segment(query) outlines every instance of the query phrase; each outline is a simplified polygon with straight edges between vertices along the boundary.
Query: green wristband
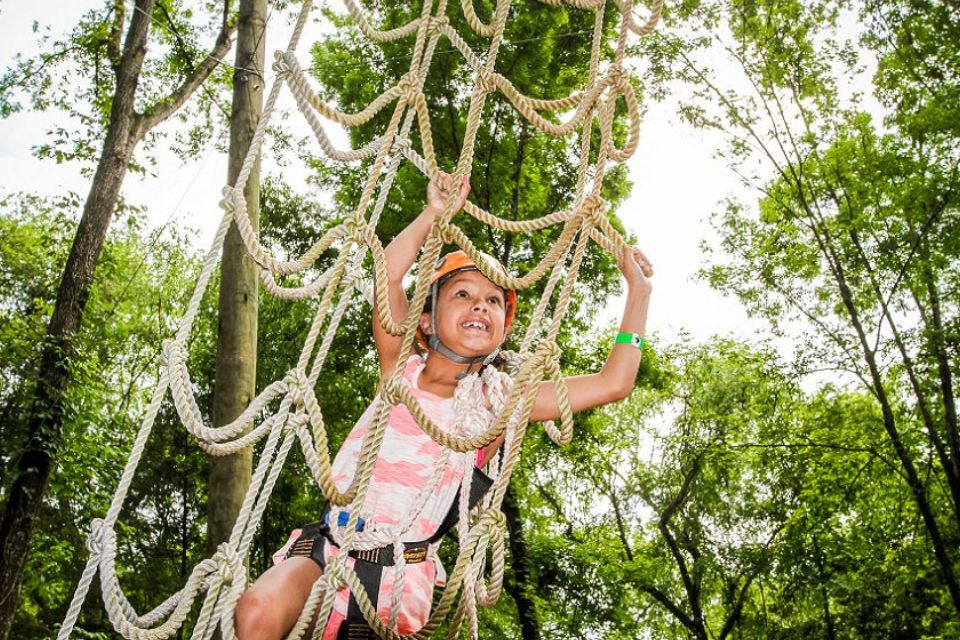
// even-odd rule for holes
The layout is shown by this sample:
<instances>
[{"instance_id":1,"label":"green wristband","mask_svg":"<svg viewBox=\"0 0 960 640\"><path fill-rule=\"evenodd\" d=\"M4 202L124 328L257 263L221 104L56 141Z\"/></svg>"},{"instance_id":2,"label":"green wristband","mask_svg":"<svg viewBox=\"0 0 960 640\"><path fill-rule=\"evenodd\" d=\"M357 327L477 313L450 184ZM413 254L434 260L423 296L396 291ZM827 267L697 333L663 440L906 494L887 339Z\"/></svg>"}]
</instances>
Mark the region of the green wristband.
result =
<instances>
[{"instance_id":1,"label":"green wristband","mask_svg":"<svg viewBox=\"0 0 960 640\"><path fill-rule=\"evenodd\" d=\"M619 332L615 339L615 344L625 343L626 344L630 344L643 351L645 344L645 338L639 335L640 334L625 332Z\"/></svg>"}]
</instances>

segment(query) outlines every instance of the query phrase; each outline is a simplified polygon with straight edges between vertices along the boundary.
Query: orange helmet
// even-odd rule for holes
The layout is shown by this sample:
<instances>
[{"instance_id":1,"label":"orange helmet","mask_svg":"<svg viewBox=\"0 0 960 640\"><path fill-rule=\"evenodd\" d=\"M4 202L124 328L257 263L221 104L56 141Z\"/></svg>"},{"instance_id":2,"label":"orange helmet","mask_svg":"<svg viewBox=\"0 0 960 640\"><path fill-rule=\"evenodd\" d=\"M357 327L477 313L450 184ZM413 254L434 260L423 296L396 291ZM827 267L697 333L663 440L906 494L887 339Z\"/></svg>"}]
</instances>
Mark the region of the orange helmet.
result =
<instances>
[{"instance_id":1,"label":"orange helmet","mask_svg":"<svg viewBox=\"0 0 960 640\"><path fill-rule=\"evenodd\" d=\"M436 266L431 279L431 293L428 299L429 309L424 309L432 314L435 312L439 289L446 280L456 272L472 270L476 271L480 270L472 259L462 250L456 250L441 257ZM512 289L504 289L505 299L504 335L508 334L516 314L517 300L517 292ZM485 253L480 254L487 260L488 265L493 267L508 275L504 266L493 257ZM418 340L425 349L428 345L428 338L418 326L417 333Z\"/></svg>"}]
</instances>

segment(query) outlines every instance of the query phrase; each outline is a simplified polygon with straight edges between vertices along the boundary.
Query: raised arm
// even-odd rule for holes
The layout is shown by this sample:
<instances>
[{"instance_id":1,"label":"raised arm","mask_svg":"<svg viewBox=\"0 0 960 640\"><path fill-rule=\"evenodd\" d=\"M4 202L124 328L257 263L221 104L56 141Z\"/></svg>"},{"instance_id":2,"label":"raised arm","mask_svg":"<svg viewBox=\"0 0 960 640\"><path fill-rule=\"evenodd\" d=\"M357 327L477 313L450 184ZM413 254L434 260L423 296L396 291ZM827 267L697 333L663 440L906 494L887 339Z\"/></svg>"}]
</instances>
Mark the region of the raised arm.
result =
<instances>
[{"instance_id":1,"label":"raised arm","mask_svg":"<svg viewBox=\"0 0 960 640\"><path fill-rule=\"evenodd\" d=\"M633 387L642 355L641 350L631 344L615 343L610 354L599 372L565 378L571 408L574 413L624 399L629 395ZM645 336L646 322L652 285L649 279L654 273L649 261L640 249L630 248L618 264L627 284L627 293L619 332ZM531 417L534 422L560 418L554 383L542 382Z\"/></svg>"},{"instance_id":2,"label":"raised arm","mask_svg":"<svg viewBox=\"0 0 960 640\"><path fill-rule=\"evenodd\" d=\"M453 177L447 174L441 174L439 183L429 182L427 193L427 203L422 212L389 243L385 250L385 256L389 290L388 295L392 316L397 320L405 318L408 312L408 301L403 288L403 279L416 260L420 249L425 241L437 216L443 211L446 195L453 186ZM392 335L383 329L376 311L373 315L373 332L380 363L381 372L388 375L395 369L403 337ZM458 201L454 204L456 212L462 209L470 189L469 179L465 176L460 185Z\"/></svg>"}]
</instances>

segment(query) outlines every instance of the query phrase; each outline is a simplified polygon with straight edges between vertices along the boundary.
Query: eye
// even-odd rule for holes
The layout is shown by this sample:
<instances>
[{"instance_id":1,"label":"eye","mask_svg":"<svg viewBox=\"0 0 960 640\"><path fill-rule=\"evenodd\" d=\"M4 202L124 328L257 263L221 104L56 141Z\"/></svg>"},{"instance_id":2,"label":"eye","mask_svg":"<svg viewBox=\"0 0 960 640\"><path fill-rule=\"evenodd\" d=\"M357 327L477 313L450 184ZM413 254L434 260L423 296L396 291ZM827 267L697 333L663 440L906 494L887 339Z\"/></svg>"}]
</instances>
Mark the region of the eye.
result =
<instances>
[{"instance_id":1,"label":"eye","mask_svg":"<svg viewBox=\"0 0 960 640\"><path fill-rule=\"evenodd\" d=\"M502 305L502 301L500 297L498 296L492 296L488 299L488 303L495 306L500 306Z\"/></svg>"},{"instance_id":2,"label":"eye","mask_svg":"<svg viewBox=\"0 0 960 640\"><path fill-rule=\"evenodd\" d=\"M460 289L455 292L455 296L459 298L465 298L469 296L468 292L464 289Z\"/></svg>"}]
</instances>

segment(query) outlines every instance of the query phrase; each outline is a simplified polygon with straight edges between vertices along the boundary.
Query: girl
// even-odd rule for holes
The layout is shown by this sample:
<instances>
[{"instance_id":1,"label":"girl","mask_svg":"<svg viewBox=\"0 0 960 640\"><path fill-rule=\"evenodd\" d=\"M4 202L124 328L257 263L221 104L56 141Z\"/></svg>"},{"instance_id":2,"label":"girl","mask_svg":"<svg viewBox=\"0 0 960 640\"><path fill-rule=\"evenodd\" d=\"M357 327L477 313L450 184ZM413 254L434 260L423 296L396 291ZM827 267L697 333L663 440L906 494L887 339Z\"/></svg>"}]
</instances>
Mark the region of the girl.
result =
<instances>
[{"instance_id":1,"label":"girl","mask_svg":"<svg viewBox=\"0 0 960 640\"><path fill-rule=\"evenodd\" d=\"M358 573L384 622L403 634L416 633L428 620L434 584L443 580L443 568L434 552L444 531L456 520L458 495L465 469L490 457L503 442L503 436L469 458L445 450L422 431L402 404L391 408L384 439L358 519L357 534L385 540L383 547L351 552L349 562ZM467 435L456 420L460 381L494 359L509 329L516 311L516 292L503 290L485 277L462 251L445 255L433 275L428 307L421 316L418 334L427 351L427 357L414 356L405 364L403 376L421 407L434 423L447 431ZM350 513L336 509L327 513L324 521L296 530L282 553L283 560L263 574L238 602L235 613L236 631L240 640L280 639L292 629L315 581L320 577L327 561L340 550L333 542L347 525ZM600 372L565 379L572 411L577 412L624 399L631 392L639 364L651 288L652 267L643 252L631 248L618 263L628 289L618 338ZM442 174L437 184L430 182L426 208L386 248L390 306L395 319L407 316L408 303L402 284L451 189L458 190L457 211L463 207L470 189L467 177L457 186L450 175ZM355 426L333 462L334 481L342 492L352 483L361 447L379 400L374 401ZM360 610L346 589L339 592L323 640L376 637L356 621ZM402 338L385 332L374 312L374 337L383 376L391 375L397 367ZM556 420L560 414L553 382L541 382L530 421ZM393 576L395 546L391 540L403 540L404 580L397 582ZM470 503L476 486L481 496L483 475L474 471ZM402 584L402 593L393 596L393 584ZM484 407L489 423L495 418L490 407Z\"/></svg>"}]
</instances>

